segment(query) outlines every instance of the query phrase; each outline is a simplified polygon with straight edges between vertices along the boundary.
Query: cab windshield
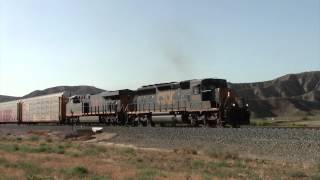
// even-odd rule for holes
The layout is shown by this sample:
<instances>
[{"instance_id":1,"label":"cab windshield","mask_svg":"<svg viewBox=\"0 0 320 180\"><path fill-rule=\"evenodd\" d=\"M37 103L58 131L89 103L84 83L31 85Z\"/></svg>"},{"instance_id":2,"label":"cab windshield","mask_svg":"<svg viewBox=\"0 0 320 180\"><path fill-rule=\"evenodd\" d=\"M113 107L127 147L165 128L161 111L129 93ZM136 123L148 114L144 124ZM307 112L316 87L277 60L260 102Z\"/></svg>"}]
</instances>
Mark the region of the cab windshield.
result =
<instances>
[{"instance_id":1,"label":"cab windshield","mask_svg":"<svg viewBox=\"0 0 320 180\"><path fill-rule=\"evenodd\" d=\"M215 102L216 100L216 92L217 88L222 88L227 86L226 80L220 79L204 79L203 81L202 79L201 85L202 101L208 101Z\"/></svg>"}]
</instances>

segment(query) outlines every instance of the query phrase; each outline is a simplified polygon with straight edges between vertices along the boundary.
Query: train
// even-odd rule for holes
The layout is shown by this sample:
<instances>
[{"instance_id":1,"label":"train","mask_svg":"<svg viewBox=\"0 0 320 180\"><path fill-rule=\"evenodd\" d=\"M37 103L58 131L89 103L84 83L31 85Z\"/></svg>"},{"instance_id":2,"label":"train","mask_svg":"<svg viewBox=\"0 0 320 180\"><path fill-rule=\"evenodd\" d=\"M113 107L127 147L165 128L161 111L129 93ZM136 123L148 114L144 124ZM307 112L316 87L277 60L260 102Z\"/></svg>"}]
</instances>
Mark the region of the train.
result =
<instances>
[{"instance_id":1,"label":"train","mask_svg":"<svg viewBox=\"0 0 320 180\"><path fill-rule=\"evenodd\" d=\"M107 91L96 94L76 95L71 96L64 92L0 103L0 123L48 123L69 124L80 123L89 118L94 119L99 123L108 125L129 126L143 126L168 125L174 126L181 124L192 126L224 127L227 126L238 127L242 125L250 124L250 115L249 106L244 99L236 96L234 90L228 87L226 79L207 78L205 79L195 79L178 82L173 82L141 86L141 87L135 90L125 89L113 91Z\"/></svg>"}]
</instances>

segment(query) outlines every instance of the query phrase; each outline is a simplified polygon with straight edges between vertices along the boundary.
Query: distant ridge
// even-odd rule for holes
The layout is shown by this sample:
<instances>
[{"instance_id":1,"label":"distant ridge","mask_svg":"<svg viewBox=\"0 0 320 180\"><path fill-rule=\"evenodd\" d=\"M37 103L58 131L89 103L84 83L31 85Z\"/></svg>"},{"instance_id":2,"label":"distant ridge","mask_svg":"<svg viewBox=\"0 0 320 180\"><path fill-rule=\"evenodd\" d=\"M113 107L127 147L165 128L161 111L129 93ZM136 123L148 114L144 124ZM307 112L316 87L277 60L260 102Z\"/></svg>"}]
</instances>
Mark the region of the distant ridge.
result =
<instances>
[{"instance_id":1,"label":"distant ridge","mask_svg":"<svg viewBox=\"0 0 320 180\"><path fill-rule=\"evenodd\" d=\"M37 90L30 93L24 96L23 97L23 98L27 98L44 95L56 93L65 91L68 96L71 95L79 95L92 94L96 94L104 91L106 90L101 89L91 86L56 86L58 87L54 87L42 90Z\"/></svg>"},{"instance_id":2,"label":"distant ridge","mask_svg":"<svg viewBox=\"0 0 320 180\"><path fill-rule=\"evenodd\" d=\"M296 74L289 74L269 81L250 83L231 83L229 84L235 91L238 96L246 99L250 107L253 117L265 117L288 116L297 116L320 115L320 71L313 71L309 72L305 72ZM41 90L37 90L20 98L26 98L50 94L65 91L67 95L84 94L96 94L104 91L105 90L90 86L59 86ZM3 96L0 95L0 102L15 100L21 97Z\"/></svg>"},{"instance_id":3,"label":"distant ridge","mask_svg":"<svg viewBox=\"0 0 320 180\"><path fill-rule=\"evenodd\" d=\"M313 71L296 74L289 74L269 81L252 83L241 83L231 84L232 88L236 91L237 95L243 97L247 99L254 116L259 117L289 116L297 116L314 115L320 113L320 71Z\"/></svg>"},{"instance_id":4,"label":"distant ridge","mask_svg":"<svg viewBox=\"0 0 320 180\"><path fill-rule=\"evenodd\" d=\"M96 94L104 91L106 90L101 89L91 86L58 86L56 87L49 88L42 90L37 90L30 93L22 97L21 97L6 96L0 95L0 102L4 102L11 101L23 98L28 98L45 95L57 93L65 91L67 96L77 95L94 94Z\"/></svg>"},{"instance_id":5,"label":"distant ridge","mask_svg":"<svg viewBox=\"0 0 320 180\"><path fill-rule=\"evenodd\" d=\"M0 95L0 102L4 102L11 101L19 99L19 97L10 96Z\"/></svg>"}]
</instances>

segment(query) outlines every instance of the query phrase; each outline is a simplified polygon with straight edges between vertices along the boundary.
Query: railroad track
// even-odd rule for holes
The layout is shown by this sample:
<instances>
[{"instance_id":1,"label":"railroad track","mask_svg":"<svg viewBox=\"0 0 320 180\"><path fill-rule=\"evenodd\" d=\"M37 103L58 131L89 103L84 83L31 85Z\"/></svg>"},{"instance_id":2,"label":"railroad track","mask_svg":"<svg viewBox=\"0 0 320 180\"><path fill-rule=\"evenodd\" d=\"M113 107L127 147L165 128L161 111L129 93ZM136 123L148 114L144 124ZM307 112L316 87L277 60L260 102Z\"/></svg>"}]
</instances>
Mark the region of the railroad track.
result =
<instances>
[{"instance_id":1,"label":"railroad track","mask_svg":"<svg viewBox=\"0 0 320 180\"><path fill-rule=\"evenodd\" d=\"M260 129L258 128L263 129L311 129L320 130L320 127L312 127L306 126L308 127L300 126L243 126L240 128L256 129Z\"/></svg>"},{"instance_id":2,"label":"railroad track","mask_svg":"<svg viewBox=\"0 0 320 180\"><path fill-rule=\"evenodd\" d=\"M95 126L104 127L133 127L154 128L152 127L146 126L148 127L138 126L119 126L109 125L98 123L93 123L95 122L88 123L87 121L87 123L67 124L47 123L24 124L17 124L15 125L22 126L40 126L38 127L45 126L49 126L68 127L91 127ZM305 129L312 130L312 129L316 130L320 130L320 126L314 127L306 126L308 127L300 126L251 126L245 125L238 128L233 128L235 129ZM229 127L205 127L200 125L200 126L195 127L187 125L179 124L181 125L173 126L158 126L156 127L176 128L205 128L212 129L219 128L223 129L224 128L229 129L231 128L232 130L232 127L228 126ZM6 125L4 124L0 124L0 129L2 125ZM10 124L13 125L15 124Z\"/></svg>"}]
</instances>

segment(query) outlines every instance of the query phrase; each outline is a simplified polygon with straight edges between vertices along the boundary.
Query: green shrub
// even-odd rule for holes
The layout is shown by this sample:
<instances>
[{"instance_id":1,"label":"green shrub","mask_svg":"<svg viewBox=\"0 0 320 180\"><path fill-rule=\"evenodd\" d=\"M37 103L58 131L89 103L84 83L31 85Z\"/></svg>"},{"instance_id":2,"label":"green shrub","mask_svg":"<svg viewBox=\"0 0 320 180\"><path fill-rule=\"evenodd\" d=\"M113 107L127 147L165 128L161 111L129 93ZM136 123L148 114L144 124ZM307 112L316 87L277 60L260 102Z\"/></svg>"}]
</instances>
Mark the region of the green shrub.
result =
<instances>
[{"instance_id":1,"label":"green shrub","mask_svg":"<svg viewBox=\"0 0 320 180\"><path fill-rule=\"evenodd\" d=\"M209 168L214 170L215 169L224 168L225 167L229 167L229 164L225 161L220 161L218 162L209 162L208 165Z\"/></svg>"},{"instance_id":2,"label":"green shrub","mask_svg":"<svg viewBox=\"0 0 320 180\"><path fill-rule=\"evenodd\" d=\"M192 160L191 163L191 167L194 169L201 169L205 167L205 162L202 160Z\"/></svg>"},{"instance_id":3,"label":"green shrub","mask_svg":"<svg viewBox=\"0 0 320 180\"><path fill-rule=\"evenodd\" d=\"M19 145L15 144L0 144L0 150L2 150L8 152L14 152L19 151Z\"/></svg>"},{"instance_id":4,"label":"green shrub","mask_svg":"<svg viewBox=\"0 0 320 180\"><path fill-rule=\"evenodd\" d=\"M91 145L87 147L86 146L83 152L84 155L96 156L102 153L106 152L106 151L105 147L101 146L93 145Z\"/></svg>"},{"instance_id":5,"label":"green shrub","mask_svg":"<svg viewBox=\"0 0 320 180\"><path fill-rule=\"evenodd\" d=\"M17 167L23 169L26 173L27 174L34 175L38 174L42 172L42 169L37 165L32 163L26 162L19 162L15 165L17 165Z\"/></svg>"},{"instance_id":6,"label":"green shrub","mask_svg":"<svg viewBox=\"0 0 320 180\"><path fill-rule=\"evenodd\" d=\"M40 138L38 136L34 135L33 135L28 139L31 141L39 141Z\"/></svg>"},{"instance_id":7,"label":"green shrub","mask_svg":"<svg viewBox=\"0 0 320 180\"><path fill-rule=\"evenodd\" d=\"M136 151L132 148L121 148L120 151L121 154L131 156L136 156Z\"/></svg>"},{"instance_id":8,"label":"green shrub","mask_svg":"<svg viewBox=\"0 0 320 180\"><path fill-rule=\"evenodd\" d=\"M76 167L75 167L69 170L69 173L74 176L83 176L88 174L90 172L87 170L88 169L82 166L78 166Z\"/></svg>"},{"instance_id":9,"label":"green shrub","mask_svg":"<svg viewBox=\"0 0 320 180\"><path fill-rule=\"evenodd\" d=\"M8 160L2 157L0 157L0 166L4 166L8 164L9 163Z\"/></svg>"},{"instance_id":10,"label":"green shrub","mask_svg":"<svg viewBox=\"0 0 320 180\"><path fill-rule=\"evenodd\" d=\"M164 174L160 172L160 171L156 169L147 168L142 170L141 170L138 175L138 179L141 180L152 180L156 177L158 176L162 176Z\"/></svg>"},{"instance_id":11,"label":"green shrub","mask_svg":"<svg viewBox=\"0 0 320 180\"><path fill-rule=\"evenodd\" d=\"M93 175L93 176L89 178L92 180L108 180L113 179L109 176L103 176Z\"/></svg>"},{"instance_id":12,"label":"green shrub","mask_svg":"<svg viewBox=\"0 0 320 180\"><path fill-rule=\"evenodd\" d=\"M303 172L301 171L292 171L294 172L290 172L290 176L294 178L304 178L308 176Z\"/></svg>"},{"instance_id":13,"label":"green shrub","mask_svg":"<svg viewBox=\"0 0 320 180\"><path fill-rule=\"evenodd\" d=\"M312 174L311 179L316 180L320 180L320 173L318 173L313 175Z\"/></svg>"},{"instance_id":14,"label":"green shrub","mask_svg":"<svg viewBox=\"0 0 320 180\"><path fill-rule=\"evenodd\" d=\"M80 157L80 153L78 152L74 152L73 151L65 153L69 156L74 157Z\"/></svg>"},{"instance_id":15,"label":"green shrub","mask_svg":"<svg viewBox=\"0 0 320 180\"><path fill-rule=\"evenodd\" d=\"M211 150L207 150L206 153L208 155L213 158L231 159L233 159L234 160L239 158L239 155L236 153L227 151L223 151L214 149L209 149Z\"/></svg>"}]
</instances>

